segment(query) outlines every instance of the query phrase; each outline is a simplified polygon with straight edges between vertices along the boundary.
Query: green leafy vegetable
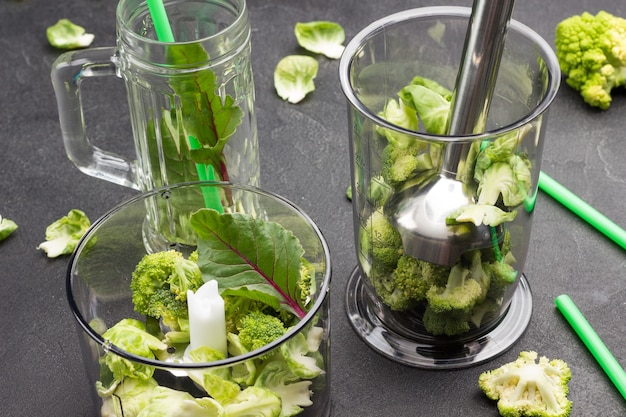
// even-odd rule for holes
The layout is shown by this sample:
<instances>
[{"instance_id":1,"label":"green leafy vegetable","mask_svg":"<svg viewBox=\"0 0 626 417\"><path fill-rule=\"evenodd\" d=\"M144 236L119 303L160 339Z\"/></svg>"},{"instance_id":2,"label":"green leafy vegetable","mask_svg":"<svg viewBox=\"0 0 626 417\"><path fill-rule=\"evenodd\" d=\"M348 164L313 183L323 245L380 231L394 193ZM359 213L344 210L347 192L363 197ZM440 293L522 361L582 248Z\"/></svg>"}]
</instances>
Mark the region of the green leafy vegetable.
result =
<instances>
[{"instance_id":1,"label":"green leafy vegetable","mask_svg":"<svg viewBox=\"0 0 626 417\"><path fill-rule=\"evenodd\" d=\"M279 417L281 410L281 401L279 396L268 389L254 386L244 388L234 399L224 406L226 416L231 417Z\"/></svg>"},{"instance_id":2,"label":"green leafy vegetable","mask_svg":"<svg viewBox=\"0 0 626 417\"><path fill-rule=\"evenodd\" d=\"M274 73L274 85L278 95L284 100L294 104L298 103L304 99L307 94L315 90L315 86L313 81L317 74L318 70L318 62L313 58L309 56L299 55L290 55L281 59L276 66Z\"/></svg>"},{"instance_id":3,"label":"green leafy vegetable","mask_svg":"<svg viewBox=\"0 0 626 417\"><path fill-rule=\"evenodd\" d=\"M46 228L45 237L46 241L40 244L37 248L46 252L47 256L53 258L63 255L71 254L76 247L80 239L90 227L90 221L83 211L76 209L72 209L67 215L55 221Z\"/></svg>"},{"instance_id":4,"label":"green leafy vegetable","mask_svg":"<svg viewBox=\"0 0 626 417\"><path fill-rule=\"evenodd\" d=\"M266 388L277 394L281 400L281 417L288 417L296 415L303 411L302 407L306 407L312 405L311 397L313 393L310 389L312 381L308 380L302 380L292 372L285 361L271 361L260 373L255 383L255 386Z\"/></svg>"},{"instance_id":5,"label":"green leafy vegetable","mask_svg":"<svg viewBox=\"0 0 626 417\"><path fill-rule=\"evenodd\" d=\"M103 398L103 404L101 408L101 417L133 416L137 416L141 410L148 406L150 402L153 390L158 387L158 383L153 379L125 378L122 382L115 386L115 389L110 392L99 391L99 395Z\"/></svg>"},{"instance_id":6,"label":"green leafy vegetable","mask_svg":"<svg viewBox=\"0 0 626 417\"><path fill-rule=\"evenodd\" d=\"M303 333L298 333L281 345L280 348L281 353L289 368L294 374L301 378L310 379L315 378L323 372L314 356L309 355L309 345L307 339Z\"/></svg>"},{"instance_id":7,"label":"green leafy vegetable","mask_svg":"<svg viewBox=\"0 0 626 417\"><path fill-rule=\"evenodd\" d=\"M446 133L447 122L451 104L450 99L443 96L438 92L422 85L411 84L403 88L400 92L400 97L406 106L415 110L420 119L423 124L425 130L430 133L442 135Z\"/></svg>"},{"instance_id":8,"label":"green leafy vegetable","mask_svg":"<svg viewBox=\"0 0 626 417\"><path fill-rule=\"evenodd\" d=\"M222 405L214 399L207 397L195 398L189 393L162 386L158 386L150 392L150 403L137 414L137 417L220 417L224 416L224 411ZM123 417L127 417L126 413Z\"/></svg>"},{"instance_id":9,"label":"green leafy vegetable","mask_svg":"<svg viewBox=\"0 0 626 417\"><path fill-rule=\"evenodd\" d=\"M345 40L345 33L343 28L337 23L328 21L313 21L305 23L299 22L295 24L294 32L299 45L305 49L312 52L322 54L332 59L336 59L340 58L344 50L344 46L342 44Z\"/></svg>"},{"instance_id":10,"label":"green leafy vegetable","mask_svg":"<svg viewBox=\"0 0 626 417\"><path fill-rule=\"evenodd\" d=\"M102 336L103 338L119 348L127 352L150 359L156 359L155 351L167 349L167 345L146 331L146 325L138 320L127 318L120 321L105 332ZM104 355L104 362L112 372L114 378L118 381L122 381L126 376L143 380L147 380L153 377L154 367L133 362L120 356L113 354Z\"/></svg>"},{"instance_id":11,"label":"green leafy vegetable","mask_svg":"<svg viewBox=\"0 0 626 417\"><path fill-rule=\"evenodd\" d=\"M227 403L240 393L240 386L236 383L230 380L231 376L230 369L227 367L213 369L193 371L189 373L190 378L203 388L210 396L221 403ZM188 353L190 358L194 362L212 362L224 359L225 355L223 353L205 346L192 350Z\"/></svg>"},{"instance_id":12,"label":"green leafy vegetable","mask_svg":"<svg viewBox=\"0 0 626 417\"><path fill-rule=\"evenodd\" d=\"M0 214L0 241L4 240L18 228L18 225L13 221L9 219L5 218L3 218Z\"/></svg>"},{"instance_id":13,"label":"green leafy vegetable","mask_svg":"<svg viewBox=\"0 0 626 417\"><path fill-rule=\"evenodd\" d=\"M217 280L222 295L227 296L234 295L259 300L271 306L276 310L286 310L301 318L306 315L298 300L299 282L301 275L303 249L295 235L277 223L258 219L248 215L236 213L232 214L221 214L211 209L201 209L192 215L190 224L198 236L198 262L205 281L213 279Z\"/></svg>"},{"instance_id":14,"label":"green leafy vegetable","mask_svg":"<svg viewBox=\"0 0 626 417\"><path fill-rule=\"evenodd\" d=\"M76 49L88 47L93 41L95 37L93 34L86 33L85 29L67 19L60 19L53 25L47 28L46 33L48 41L52 46L61 49Z\"/></svg>"}]
</instances>

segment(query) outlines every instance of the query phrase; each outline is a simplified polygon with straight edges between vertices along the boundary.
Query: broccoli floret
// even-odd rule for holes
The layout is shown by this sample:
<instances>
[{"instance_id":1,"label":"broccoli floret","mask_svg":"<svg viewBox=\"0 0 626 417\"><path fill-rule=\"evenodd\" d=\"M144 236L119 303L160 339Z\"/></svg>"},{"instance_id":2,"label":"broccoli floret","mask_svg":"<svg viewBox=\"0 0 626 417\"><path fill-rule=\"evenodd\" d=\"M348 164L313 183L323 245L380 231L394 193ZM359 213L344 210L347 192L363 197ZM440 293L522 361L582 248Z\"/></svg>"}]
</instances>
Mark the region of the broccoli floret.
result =
<instances>
[{"instance_id":1,"label":"broccoli floret","mask_svg":"<svg viewBox=\"0 0 626 417\"><path fill-rule=\"evenodd\" d=\"M493 142L487 145L478 153L474 172L474 178L478 185L478 204L495 205L501 197L504 206L511 207L519 205L527 198L532 183L531 172L531 164L527 157L519 155L515 153L520 141L524 138L528 130L512 133L498 138Z\"/></svg>"},{"instance_id":2,"label":"broccoli floret","mask_svg":"<svg viewBox=\"0 0 626 417\"><path fill-rule=\"evenodd\" d=\"M445 287L434 286L429 289L426 295L430 308L434 311L439 313L453 311L457 311L468 312L479 302L484 299L484 290L480 283L471 277L470 270L457 263L452 267Z\"/></svg>"},{"instance_id":3,"label":"broccoli floret","mask_svg":"<svg viewBox=\"0 0 626 417\"><path fill-rule=\"evenodd\" d=\"M370 268L368 275L369 280L373 287L377 295L391 310L398 311L404 311L414 306L414 300L405 296L402 290L395 284L392 273L387 271L382 271L378 268Z\"/></svg>"},{"instance_id":4,"label":"broccoli floret","mask_svg":"<svg viewBox=\"0 0 626 417\"><path fill-rule=\"evenodd\" d=\"M479 377L479 387L490 399L498 401L497 406L500 413L503 417L566 417L570 415L572 403L567 397L568 391L568 383L571 378L571 372L567 364L563 360L557 359L549 360L545 357L541 357L537 363L538 354L533 351L523 351L515 361L504 365L496 369L484 372Z\"/></svg>"},{"instance_id":5,"label":"broccoli floret","mask_svg":"<svg viewBox=\"0 0 626 417\"><path fill-rule=\"evenodd\" d=\"M283 322L277 317L257 311L251 311L240 320L238 327L238 334L241 344L249 351L257 350L267 345L277 339L281 337L287 332Z\"/></svg>"},{"instance_id":6,"label":"broccoli floret","mask_svg":"<svg viewBox=\"0 0 626 417\"><path fill-rule=\"evenodd\" d=\"M188 260L197 263L198 261L198 259L199 255L198 250L195 250L191 252L188 257Z\"/></svg>"},{"instance_id":7,"label":"broccoli floret","mask_svg":"<svg viewBox=\"0 0 626 417\"><path fill-rule=\"evenodd\" d=\"M416 141L414 145L404 149L397 148L390 144L383 149L382 155L383 161L384 159L381 175L386 183L395 188L400 187L402 183L416 176L422 172L432 170L433 164L430 154L423 152L424 146Z\"/></svg>"},{"instance_id":8,"label":"broccoli floret","mask_svg":"<svg viewBox=\"0 0 626 417\"><path fill-rule=\"evenodd\" d=\"M519 156L513 155L509 161L505 162L495 162L484 172L478 186L478 204L495 205L501 196L504 205L508 207L514 207L522 203L527 196L531 183L531 174L528 166Z\"/></svg>"},{"instance_id":9,"label":"broccoli floret","mask_svg":"<svg viewBox=\"0 0 626 417\"><path fill-rule=\"evenodd\" d=\"M422 317L422 321L425 328L428 332L436 336L444 335L449 336L454 336L468 332L470 329L469 321L470 317L468 312L462 310L458 310L442 312L438 312L427 306Z\"/></svg>"},{"instance_id":10,"label":"broccoli floret","mask_svg":"<svg viewBox=\"0 0 626 417\"><path fill-rule=\"evenodd\" d=\"M513 267L515 260L511 252L507 252L501 261L496 261L483 264L484 269L490 278L490 285L487 296L492 299L497 300L501 298L508 287L516 281L518 272Z\"/></svg>"},{"instance_id":11,"label":"broccoli floret","mask_svg":"<svg viewBox=\"0 0 626 417\"><path fill-rule=\"evenodd\" d=\"M592 106L607 110L611 103L611 93L612 89L626 84L626 19L615 16L605 11L600 11L595 16L587 12L563 20L556 26L555 35L555 49L561 70L566 77L567 84L576 90L580 92L585 102Z\"/></svg>"},{"instance_id":12,"label":"broccoli floret","mask_svg":"<svg viewBox=\"0 0 626 417\"><path fill-rule=\"evenodd\" d=\"M315 270L315 266L306 260L307 259L302 258L301 260L302 266L301 264L300 278L298 281L298 285L299 297L301 302L303 306L307 306L311 302L316 291Z\"/></svg>"},{"instance_id":13,"label":"broccoli floret","mask_svg":"<svg viewBox=\"0 0 626 417\"><path fill-rule=\"evenodd\" d=\"M387 270L381 270L375 267L370 269L368 276L378 296L393 311L404 311L416 306L418 302L425 300L428 292L433 286L445 286L450 272L450 267L434 264L405 255L401 255L397 263L397 267L391 272Z\"/></svg>"},{"instance_id":14,"label":"broccoli floret","mask_svg":"<svg viewBox=\"0 0 626 417\"><path fill-rule=\"evenodd\" d=\"M360 241L362 246L361 248L364 253L371 253L373 266L381 270L387 270L390 272L395 268L399 259L403 252L402 247L402 240L400 234L391 224L383 212L382 206L376 209L368 219L366 225L361 232L362 233Z\"/></svg>"},{"instance_id":15,"label":"broccoli floret","mask_svg":"<svg viewBox=\"0 0 626 417\"><path fill-rule=\"evenodd\" d=\"M164 324L174 330L180 330L181 326L179 320L188 320L188 310L186 300L188 289L194 292L204 284L198 264L183 257L182 253L174 250L146 254L137 265L133 272L130 286L132 291L132 300L136 311L141 314L163 320Z\"/></svg>"},{"instance_id":16,"label":"broccoli floret","mask_svg":"<svg viewBox=\"0 0 626 417\"><path fill-rule=\"evenodd\" d=\"M228 333L238 333L241 320L251 312L258 312L278 317L288 327L295 318L291 313L284 310L277 312L270 306L262 301L240 295L223 295L225 310L226 329Z\"/></svg>"},{"instance_id":17,"label":"broccoli floret","mask_svg":"<svg viewBox=\"0 0 626 417\"><path fill-rule=\"evenodd\" d=\"M397 188L406 181L416 176L421 172L431 170L433 165L428 145L424 142L417 141L413 136L396 132L385 128L380 128L376 131L387 139L387 146L383 149L382 156L383 164L380 176L386 185ZM379 115L388 122L410 131L418 131L418 120L416 110L406 105L404 100L389 99L383 111Z\"/></svg>"},{"instance_id":18,"label":"broccoli floret","mask_svg":"<svg viewBox=\"0 0 626 417\"><path fill-rule=\"evenodd\" d=\"M445 285L450 272L450 268L445 266L434 264L405 255L402 255L399 260L397 266L393 273L393 279L395 284L402 293L404 297L418 301L424 300L429 289L433 286Z\"/></svg>"}]
</instances>

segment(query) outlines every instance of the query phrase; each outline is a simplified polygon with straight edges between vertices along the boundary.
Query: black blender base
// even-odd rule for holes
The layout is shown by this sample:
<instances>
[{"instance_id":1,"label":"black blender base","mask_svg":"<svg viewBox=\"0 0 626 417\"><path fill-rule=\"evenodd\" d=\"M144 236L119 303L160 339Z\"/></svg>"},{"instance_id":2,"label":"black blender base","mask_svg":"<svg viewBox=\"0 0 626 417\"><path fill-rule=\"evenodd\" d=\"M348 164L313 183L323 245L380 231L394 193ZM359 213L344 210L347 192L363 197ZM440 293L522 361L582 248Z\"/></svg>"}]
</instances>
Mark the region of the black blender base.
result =
<instances>
[{"instance_id":1,"label":"black blender base","mask_svg":"<svg viewBox=\"0 0 626 417\"><path fill-rule=\"evenodd\" d=\"M413 331L400 328L392 328L382 321L372 305L372 299L367 293L359 267L356 267L351 275L347 285L346 300L348 317L355 331L368 346L387 358L409 366L428 369L457 369L469 367L490 360L511 348L523 334L529 323L532 313L532 295L526 277L521 273L519 284L513 295L508 310L500 321L486 333L482 333L473 338L437 338L426 334L422 337L411 337Z\"/></svg>"}]
</instances>

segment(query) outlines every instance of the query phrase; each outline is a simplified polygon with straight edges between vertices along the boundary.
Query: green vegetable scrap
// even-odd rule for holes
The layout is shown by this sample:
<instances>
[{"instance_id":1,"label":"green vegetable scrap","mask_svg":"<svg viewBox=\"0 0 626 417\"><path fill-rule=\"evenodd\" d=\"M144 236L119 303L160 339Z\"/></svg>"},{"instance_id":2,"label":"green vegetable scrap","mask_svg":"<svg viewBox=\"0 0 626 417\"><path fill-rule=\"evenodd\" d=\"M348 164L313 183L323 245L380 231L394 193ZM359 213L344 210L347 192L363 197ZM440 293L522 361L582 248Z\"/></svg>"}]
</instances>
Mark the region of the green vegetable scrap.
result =
<instances>
[{"instance_id":1,"label":"green vegetable scrap","mask_svg":"<svg viewBox=\"0 0 626 417\"><path fill-rule=\"evenodd\" d=\"M101 416L106 417L122 416L130 417L225 417L223 406L213 399L208 397L195 398L189 393L161 386L153 379L144 380L132 378L125 378L116 388L114 396L103 394L103 405L101 409Z\"/></svg>"},{"instance_id":2,"label":"green vegetable scrap","mask_svg":"<svg viewBox=\"0 0 626 417\"><path fill-rule=\"evenodd\" d=\"M180 252L173 250L145 255L136 266L131 279L132 300L136 311L147 316L146 323L131 318L123 319L107 330L102 330L104 339L127 352L152 360L179 360L172 351L185 352L185 359L197 363L209 363L226 359L226 354L206 346L188 350L189 338L179 336L188 331L187 289L194 291L206 281L217 280L225 308L227 350L230 357L244 355L260 349L285 335L305 316L317 290L315 283L315 266L304 258L304 249L295 235L280 224L240 213L221 213L206 207L193 214L190 221L191 227L198 236L198 248L186 258ZM106 353L100 358L101 377L97 384L98 392L103 401L102 416L167 416L238 417L251 416L288 417L297 415L313 404L313 379L324 374L324 359L320 350L325 337L323 328L316 326L314 321L273 350L230 366L186 370L186 376L206 394L194 397L187 392L160 385L160 376L153 367L126 360L112 353ZM96 320L99 330L104 322Z\"/></svg>"},{"instance_id":3,"label":"green vegetable scrap","mask_svg":"<svg viewBox=\"0 0 626 417\"><path fill-rule=\"evenodd\" d=\"M272 361L262 370L255 382L255 386L265 388L279 395L281 399L281 416L293 416L302 412L303 408L313 404L311 397L314 392L309 389L313 381L307 380L302 380L292 372L288 365L283 361Z\"/></svg>"},{"instance_id":4,"label":"green vegetable scrap","mask_svg":"<svg viewBox=\"0 0 626 417\"><path fill-rule=\"evenodd\" d=\"M222 404L229 402L240 392L240 388L238 384L231 380L231 373L229 368L219 368L215 369L192 371L188 374L190 378L200 386L213 398ZM192 362L212 362L225 359L225 355L223 353L205 346L202 346L194 350L191 350L188 355Z\"/></svg>"},{"instance_id":5,"label":"green vegetable scrap","mask_svg":"<svg viewBox=\"0 0 626 417\"><path fill-rule=\"evenodd\" d=\"M4 240L5 239L15 231L18 227L18 225L13 221L9 219L5 218L3 218L0 214L0 241Z\"/></svg>"},{"instance_id":6,"label":"green vegetable scrap","mask_svg":"<svg viewBox=\"0 0 626 417\"><path fill-rule=\"evenodd\" d=\"M567 84L579 92L586 103L604 110L609 108L612 100L611 92L615 88L626 85L626 19L615 16L605 11L600 11L595 16L587 12L564 19L556 26L555 35L555 41L556 53L561 70L565 76Z\"/></svg>"},{"instance_id":7,"label":"green vegetable scrap","mask_svg":"<svg viewBox=\"0 0 626 417\"><path fill-rule=\"evenodd\" d=\"M150 359L156 359L155 351L165 350L168 346L156 337L147 332L145 323L135 319L128 318L123 319L101 335L105 340L109 340L112 344L130 353ZM126 376L143 380L147 380L153 377L154 367L132 362L117 355L106 355L103 360L113 374L114 379L118 381L123 380Z\"/></svg>"},{"instance_id":8,"label":"green vegetable scrap","mask_svg":"<svg viewBox=\"0 0 626 417\"><path fill-rule=\"evenodd\" d=\"M294 30L295 35L300 46L307 50L315 53L322 54L329 58L334 59L340 58L345 48L342 44L345 40L345 33L343 28L337 23L328 21L312 21L307 23L300 22L296 23Z\"/></svg>"},{"instance_id":9,"label":"green vegetable scrap","mask_svg":"<svg viewBox=\"0 0 626 417\"><path fill-rule=\"evenodd\" d=\"M254 386L250 386L241 391L235 398L224 406L225 415L228 417L247 417L251 416L262 417L279 417L282 409L280 397L275 393L265 388Z\"/></svg>"},{"instance_id":10,"label":"green vegetable scrap","mask_svg":"<svg viewBox=\"0 0 626 417\"><path fill-rule=\"evenodd\" d=\"M516 361L504 365L496 369L484 372L479 377L478 383L480 388L488 398L498 401L497 406L502 417L567 417L571 414L572 402L567 398L568 390L568 384L571 378L571 372L566 362L559 359L550 360L542 356L537 363L538 354L533 351L522 351Z\"/></svg>"},{"instance_id":11,"label":"green vegetable scrap","mask_svg":"<svg viewBox=\"0 0 626 417\"><path fill-rule=\"evenodd\" d=\"M91 45L95 37L93 34L86 33L85 29L67 19L60 19L53 25L47 28L46 33L48 41L51 46L61 49L69 50L74 49L85 48Z\"/></svg>"},{"instance_id":12,"label":"green vegetable scrap","mask_svg":"<svg viewBox=\"0 0 626 417\"><path fill-rule=\"evenodd\" d=\"M467 192L473 195L475 203L461 207L448 215L445 223L452 227L464 227L484 225L491 226L494 233L494 247L465 252L454 266L448 267L434 264L413 258L404 253L401 236L388 219L384 211L385 200L393 192L428 181L439 169L444 145L418 140L413 136L377 126L376 132L382 140L381 172L367 183L367 188L361 191L374 209L360 229L360 256L363 269L378 296L392 311L423 310L423 323L426 330L434 335L456 336L495 318L502 307L501 301L508 287L516 281L515 258L511 252L509 230L504 226L516 218L516 207L524 203L529 196L531 184L531 163L526 155L519 151L521 142L531 128L526 128L480 143L473 143L467 159L459 171ZM397 99L389 99L379 115L393 124L412 131L425 131L431 134L444 134L449 115L452 92L434 81L418 76L399 91Z\"/></svg>"},{"instance_id":13,"label":"green vegetable scrap","mask_svg":"<svg viewBox=\"0 0 626 417\"><path fill-rule=\"evenodd\" d=\"M76 209L72 209L67 215L55 221L46 228L45 241L36 248L44 251L50 259L63 255L67 255L72 253L76 247L79 241L88 229L91 223L89 219L83 211Z\"/></svg>"},{"instance_id":14,"label":"green vegetable scrap","mask_svg":"<svg viewBox=\"0 0 626 417\"><path fill-rule=\"evenodd\" d=\"M298 103L304 99L307 94L315 90L314 80L318 71L318 63L313 57L302 55L290 55L281 59L276 66L274 73L274 85L278 95L283 99L293 104Z\"/></svg>"}]
</instances>

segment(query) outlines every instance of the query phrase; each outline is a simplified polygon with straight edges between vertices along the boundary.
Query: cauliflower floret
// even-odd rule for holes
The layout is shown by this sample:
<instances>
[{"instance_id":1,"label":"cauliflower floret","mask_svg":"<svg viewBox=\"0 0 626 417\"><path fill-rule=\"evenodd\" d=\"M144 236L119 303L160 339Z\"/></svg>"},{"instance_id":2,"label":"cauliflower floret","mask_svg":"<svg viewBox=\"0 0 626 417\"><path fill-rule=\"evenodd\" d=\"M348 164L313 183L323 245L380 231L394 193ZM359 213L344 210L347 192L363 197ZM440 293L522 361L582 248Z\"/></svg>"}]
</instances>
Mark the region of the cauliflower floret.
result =
<instances>
[{"instance_id":1,"label":"cauliflower floret","mask_svg":"<svg viewBox=\"0 0 626 417\"><path fill-rule=\"evenodd\" d=\"M497 406L500 413L503 417L566 417L570 415L572 403L567 397L568 391L568 383L571 378L571 372L567 364L559 359L548 360L544 355L537 361L538 354L533 351L522 351L516 361L504 365L496 369L484 372L479 377L479 387L491 400L498 400Z\"/></svg>"}]
</instances>

